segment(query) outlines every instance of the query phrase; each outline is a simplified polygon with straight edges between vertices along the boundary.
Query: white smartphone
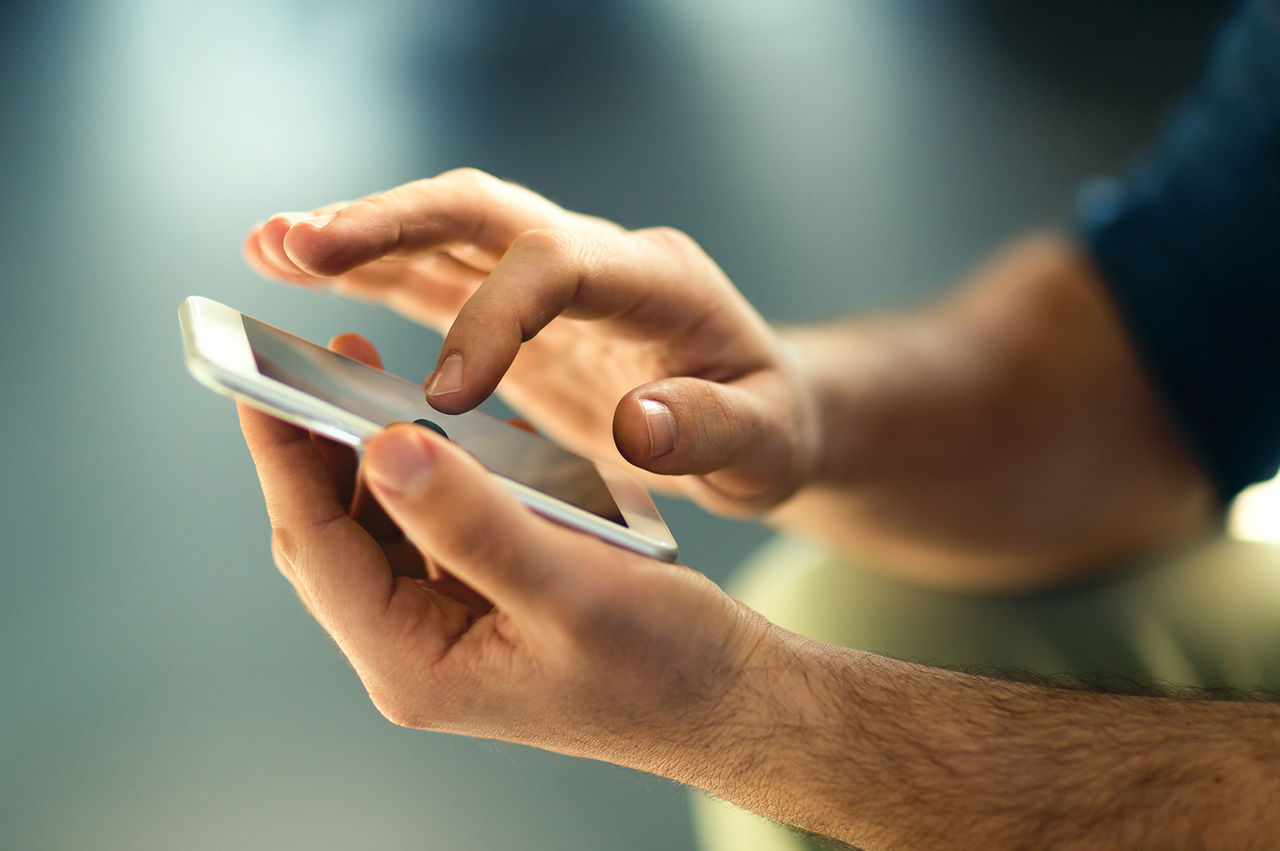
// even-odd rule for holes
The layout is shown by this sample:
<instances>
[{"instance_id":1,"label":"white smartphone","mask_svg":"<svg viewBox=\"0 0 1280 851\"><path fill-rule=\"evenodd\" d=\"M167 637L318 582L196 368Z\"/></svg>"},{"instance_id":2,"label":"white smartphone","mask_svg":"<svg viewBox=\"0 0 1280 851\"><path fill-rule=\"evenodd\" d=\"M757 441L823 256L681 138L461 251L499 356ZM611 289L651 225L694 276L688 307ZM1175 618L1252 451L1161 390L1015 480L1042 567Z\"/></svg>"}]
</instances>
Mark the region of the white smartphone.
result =
<instances>
[{"instance_id":1,"label":"white smartphone","mask_svg":"<svg viewBox=\"0 0 1280 851\"><path fill-rule=\"evenodd\" d=\"M451 415L437 411L428 403L422 386L370 367L276 328L210 299L194 296L184 299L179 314L187 367L195 378L216 392L235 397L275 416L356 448L394 422L416 422L441 434L473 455L501 482L534 511L554 521L647 556L674 562L677 556L677 545L644 487L618 468L571 453L541 435L533 434L480 411Z\"/></svg>"}]
</instances>

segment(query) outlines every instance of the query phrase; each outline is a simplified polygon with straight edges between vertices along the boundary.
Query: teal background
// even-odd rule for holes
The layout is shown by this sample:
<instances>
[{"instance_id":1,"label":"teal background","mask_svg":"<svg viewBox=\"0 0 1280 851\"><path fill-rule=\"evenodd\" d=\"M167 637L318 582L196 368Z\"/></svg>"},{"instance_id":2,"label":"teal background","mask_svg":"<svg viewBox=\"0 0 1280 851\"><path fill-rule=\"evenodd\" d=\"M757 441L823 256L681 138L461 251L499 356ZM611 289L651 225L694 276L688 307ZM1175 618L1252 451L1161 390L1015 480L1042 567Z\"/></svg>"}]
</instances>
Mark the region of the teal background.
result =
<instances>
[{"instance_id":1,"label":"teal background","mask_svg":"<svg viewBox=\"0 0 1280 851\"><path fill-rule=\"evenodd\" d=\"M181 367L175 309L186 294L208 295L318 341L354 329L378 342L392 371L416 379L433 363L439 338L383 311L257 280L239 260L239 241L256 218L378 190L462 164L525 183L567 205L634 225L673 224L695 235L769 318L790 321L909 304L937 290L1003 240L1028 228L1066 223L1079 179L1123 165L1191 74L1221 3L1087 3L1056 6L1006 2L554 2L403 0L203 3L57 0L0 8L0 101L3 105L0 351L4 487L0 492L0 847L29 849L402 848L650 849L691 847L683 790L635 772L516 747L396 729L379 718L335 647L305 615L269 562L267 521L230 404L197 386ZM663 502L686 561L720 581L766 534L759 528Z\"/></svg>"}]
</instances>

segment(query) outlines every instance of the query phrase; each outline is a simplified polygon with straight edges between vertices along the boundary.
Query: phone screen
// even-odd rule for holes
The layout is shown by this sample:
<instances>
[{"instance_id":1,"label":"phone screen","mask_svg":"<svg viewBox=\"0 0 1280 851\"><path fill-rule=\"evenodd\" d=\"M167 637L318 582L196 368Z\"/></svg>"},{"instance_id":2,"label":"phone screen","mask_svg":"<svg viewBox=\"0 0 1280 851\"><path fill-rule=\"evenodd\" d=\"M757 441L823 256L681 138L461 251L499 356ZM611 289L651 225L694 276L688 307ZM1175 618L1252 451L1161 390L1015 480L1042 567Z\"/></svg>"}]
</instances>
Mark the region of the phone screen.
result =
<instances>
[{"instance_id":1,"label":"phone screen","mask_svg":"<svg viewBox=\"0 0 1280 851\"><path fill-rule=\"evenodd\" d=\"M431 408L421 387L328 350L243 314L243 326L258 369L263 375L384 426L396 422L425 419L439 426L438 430L477 458L488 470L626 527L627 523L593 463L562 448L543 437L523 431L477 411L451 416Z\"/></svg>"}]
</instances>

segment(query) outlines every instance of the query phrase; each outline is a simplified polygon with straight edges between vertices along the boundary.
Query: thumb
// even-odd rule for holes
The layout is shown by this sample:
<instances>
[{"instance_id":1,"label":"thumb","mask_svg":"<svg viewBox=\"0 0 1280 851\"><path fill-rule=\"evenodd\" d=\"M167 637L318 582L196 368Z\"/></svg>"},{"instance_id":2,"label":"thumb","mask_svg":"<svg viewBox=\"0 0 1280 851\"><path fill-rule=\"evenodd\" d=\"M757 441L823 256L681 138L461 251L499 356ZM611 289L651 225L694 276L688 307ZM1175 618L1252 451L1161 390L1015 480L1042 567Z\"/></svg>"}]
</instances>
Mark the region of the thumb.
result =
<instances>
[{"instance_id":1,"label":"thumb","mask_svg":"<svg viewBox=\"0 0 1280 851\"><path fill-rule=\"evenodd\" d=\"M791 493L797 480L801 454L794 413L771 384L777 380L761 373L728 384L687 377L667 379L638 387L625 396L614 411L613 430L615 442L624 459L639 467L658 474L703 476L712 489L732 501L737 509L768 507Z\"/></svg>"},{"instance_id":2,"label":"thumb","mask_svg":"<svg viewBox=\"0 0 1280 851\"><path fill-rule=\"evenodd\" d=\"M363 464L364 476L384 509L416 547L505 610L531 609L549 594L554 574L576 561L563 531L537 517L461 449L424 428L406 424L392 426L366 443Z\"/></svg>"}]
</instances>

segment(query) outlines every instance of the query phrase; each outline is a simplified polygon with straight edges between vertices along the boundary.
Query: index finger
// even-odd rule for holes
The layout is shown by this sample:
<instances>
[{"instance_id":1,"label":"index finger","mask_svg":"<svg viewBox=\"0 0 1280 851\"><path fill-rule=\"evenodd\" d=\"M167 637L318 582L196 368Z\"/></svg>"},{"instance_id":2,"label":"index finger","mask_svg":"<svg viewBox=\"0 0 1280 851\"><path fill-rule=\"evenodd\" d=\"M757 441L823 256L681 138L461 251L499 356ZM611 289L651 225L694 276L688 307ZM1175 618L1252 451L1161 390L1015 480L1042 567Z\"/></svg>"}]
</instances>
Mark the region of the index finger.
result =
<instances>
[{"instance_id":1,"label":"index finger","mask_svg":"<svg viewBox=\"0 0 1280 851\"><path fill-rule=\"evenodd\" d=\"M524 232L457 314L447 334L427 389L429 403L445 413L459 413L473 408L494 392L522 347L558 317L613 321L613 335L619 339L641 339L663 353L663 369L678 367L676 353L689 349L710 353L689 360L695 375L726 381L766 365L770 353L763 321L690 237L667 227L600 236L555 229L536 229ZM710 358L714 375L704 366Z\"/></svg>"},{"instance_id":2,"label":"index finger","mask_svg":"<svg viewBox=\"0 0 1280 851\"><path fill-rule=\"evenodd\" d=\"M456 169L435 177L411 182L347 205L332 215L297 221L284 236L284 250L289 259L306 273L320 277L334 277L387 254L447 250L487 267L493 265L519 233L534 228L567 225L580 218L531 191L474 169Z\"/></svg>"}]
</instances>

